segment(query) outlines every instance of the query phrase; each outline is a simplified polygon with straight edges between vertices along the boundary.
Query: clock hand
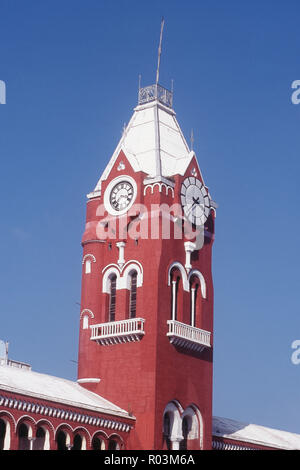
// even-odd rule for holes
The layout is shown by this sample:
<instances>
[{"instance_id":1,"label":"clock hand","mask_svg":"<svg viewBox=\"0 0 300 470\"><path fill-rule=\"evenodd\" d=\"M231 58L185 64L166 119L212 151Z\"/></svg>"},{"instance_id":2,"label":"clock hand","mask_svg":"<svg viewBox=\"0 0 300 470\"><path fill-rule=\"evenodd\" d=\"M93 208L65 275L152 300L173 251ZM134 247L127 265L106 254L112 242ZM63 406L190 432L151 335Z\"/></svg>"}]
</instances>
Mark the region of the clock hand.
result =
<instances>
[{"instance_id":1,"label":"clock hand","mask_svg":"<svg viewBox=\"0 0 300 470\"><path fill-rule=\"evenodd\" d=\"M193 202L193 203L187 212L186 216L187 215L188 216L192 210L193 210L196 203L197 202Z\"/></svg>"}]
</instances>

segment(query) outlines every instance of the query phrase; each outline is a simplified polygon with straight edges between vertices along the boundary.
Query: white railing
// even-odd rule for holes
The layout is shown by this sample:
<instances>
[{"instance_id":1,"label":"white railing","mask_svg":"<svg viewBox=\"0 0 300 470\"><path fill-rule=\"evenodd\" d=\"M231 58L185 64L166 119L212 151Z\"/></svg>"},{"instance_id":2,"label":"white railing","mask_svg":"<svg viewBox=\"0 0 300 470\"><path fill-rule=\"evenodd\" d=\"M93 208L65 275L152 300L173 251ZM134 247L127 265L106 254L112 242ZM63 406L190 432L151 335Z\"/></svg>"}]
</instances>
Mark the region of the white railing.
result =
<instances>
[{"instance_id":1,"label":"white railing","mask_svg":"<svg viewBox=\"0 0 300 470\"><path fill-rule=\"evenodd\" d=\"M14 360L10 359L2 358L0 358L0 365L6 365L11 367L24 369L29 370L31 370L31 366L29 364Z\"/></svg>"},{"instance_id":2,"label":"white railing","mask_svg":"<svg viewBox=\"0 0 300 470\"><path fill-rule=\"evenodd\" d=\"M144 328L144 324L145 320L142 318L132 318L132 319L110 322L103 323L90 326L91 330L91 340L96 341L98 344L105 345L128 342L134 341L138 341L142 338L145 333Z\"/></svg>"},{"instance_id":3,"label":"white railing","mask_svg":"<svg viewBox=\"0 0 300 470\"><path fill-rule=\"evenodd\" d=\"M179 322L175 320L168 320L167 323L169 327L169 330L167 334L172 344L185 348L193 350L200 352L205 348L210 348L211 346L210 340L211 334L210 332Z\"/></svg>"}]
</instances>

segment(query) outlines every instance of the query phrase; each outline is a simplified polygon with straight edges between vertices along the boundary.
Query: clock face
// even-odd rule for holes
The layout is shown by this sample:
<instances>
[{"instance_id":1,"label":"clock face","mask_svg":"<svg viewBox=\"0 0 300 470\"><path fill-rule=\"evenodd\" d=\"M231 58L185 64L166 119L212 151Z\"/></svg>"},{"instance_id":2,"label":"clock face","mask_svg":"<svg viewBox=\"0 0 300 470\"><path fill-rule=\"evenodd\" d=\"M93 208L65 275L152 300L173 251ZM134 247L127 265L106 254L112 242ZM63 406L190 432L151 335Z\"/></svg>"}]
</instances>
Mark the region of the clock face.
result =
<instances>
[{"instance_id":1,"label":"clock face","mask_svg":"<svg viewBox=\"0 0 300 470\"><path fill-rule=\"evenodd\" d=\"M199 226L204 224L209 214L210 210L210 200L207 191L205 187L200 180L196 178L191 176L186 178L183 182L181 186L181 201L185 215L188 220L195 225Z\"/></svg>"},{"instance_id":2,"label":"clock face","mask_svg":"<svg viewBox=\"0 0 300 470\"><path fill-rule=\"evenodd\" d=\"M119 182L111 189L110 194L110 203L112 208L117 211L122 211L128 208L132 201L134 194L134 190L132 184L128 181L124 180Z\"/></svg>"},{"instance_id":3,"label":"clock face","mask_svg":"<svg viewBox=\"0 0 300 470\"><path fill-rule=\"evenodd\" d=\"M108 185L105 191L104 196L104 206L108 213L115 216L119 216L125 214L133 204L135 200L137 193L137 187L136 183L134 179L127 175L123 175L116 178L111 181Z\"/></svg>"}]
</instances>

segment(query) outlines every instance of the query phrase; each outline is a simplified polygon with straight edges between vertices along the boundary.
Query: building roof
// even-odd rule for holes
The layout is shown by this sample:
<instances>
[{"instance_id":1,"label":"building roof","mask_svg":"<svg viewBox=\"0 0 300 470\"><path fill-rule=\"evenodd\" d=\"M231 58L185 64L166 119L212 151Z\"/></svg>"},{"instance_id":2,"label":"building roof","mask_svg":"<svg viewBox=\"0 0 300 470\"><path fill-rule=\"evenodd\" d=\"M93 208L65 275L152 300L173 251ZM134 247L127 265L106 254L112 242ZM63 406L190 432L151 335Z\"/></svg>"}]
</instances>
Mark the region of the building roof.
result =
<instances>
[{"instance_id":1,"label":"building roof","mask_svg":"<svg viewBox=\"0 0 300 470\"><path fill-rule=\"evenodd\" d=\"M195 154L190 150L178 123L176 117L174 110L169 106L167 106L164 100L159 98L146 100L135 108L132 116L108 164L94 190L88 197L93 197L101 192L101 182L107 179L111 170L121 151L125 154L135 172L141 171L150 177L171 177L177 174L183 175L191 160ZM169 93L168 91L157 85L161 89ZM152 87L146 87L144 90Z\"/></svg>"},{"instance_id":2,"label":"building roof","mask_svg":"<svg viewBox=\"0 0 300 470\"><path fill-rule=\"evenodd\" d=\"M247 443L250 443L262 446L290 450L300 450L300 435L280 430L270 428L259 425L239 422L234 420L218 417L213 417L213 437L220 437Z\"/></svg>"},{"instance_id":3,"label":"building roof","mask_svg":"<svg viewBox=\"0 0 300 470\"><path fill-rule=\"evenodd\" d=\"M0 365L0 391L6 391L21 394L39 399L46 400L71 406L88 409L93 411L115 415L123 417L130 418L129 413L98 395L84 388L76 382L69 380L49 375L36 372L26 369L4 365Z\"/></svg>"}]
</instances>

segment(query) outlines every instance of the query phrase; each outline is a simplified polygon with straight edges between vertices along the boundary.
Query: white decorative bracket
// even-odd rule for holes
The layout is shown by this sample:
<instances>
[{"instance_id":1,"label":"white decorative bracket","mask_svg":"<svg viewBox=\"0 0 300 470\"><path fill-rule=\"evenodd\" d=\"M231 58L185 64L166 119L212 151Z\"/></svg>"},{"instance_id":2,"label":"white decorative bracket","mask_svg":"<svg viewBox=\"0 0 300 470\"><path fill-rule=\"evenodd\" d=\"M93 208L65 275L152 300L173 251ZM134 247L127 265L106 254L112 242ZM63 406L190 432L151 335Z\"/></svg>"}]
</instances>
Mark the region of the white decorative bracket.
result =
<instances>
[{"instance_id":1,"label":"white decorative bracket","mask_svg":"<svg viewBox=\"0 0 300 470\"><path fill-rule=\"evenodd\" d=\"M126 242L123 241L121 242L116 243L117 248L118 246L119 252L119 258L117 262L121 270L125 263L124 253Z\"/></svg>"},{"instance_id":2,"label":"white decorative bracket","mask_svg":"<svg viewBox=\"0 0 300 470\"><path fill-rule=\"evenodd\" d=\"M192 269L191 260L191 253L195 250L196 246L196 244L191 242L185 242L184 245L186 254L186 258L185 267L188 274L191 269Z\"/></svg>"}]
</instances>

